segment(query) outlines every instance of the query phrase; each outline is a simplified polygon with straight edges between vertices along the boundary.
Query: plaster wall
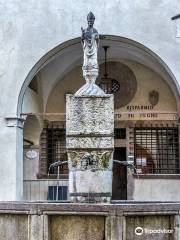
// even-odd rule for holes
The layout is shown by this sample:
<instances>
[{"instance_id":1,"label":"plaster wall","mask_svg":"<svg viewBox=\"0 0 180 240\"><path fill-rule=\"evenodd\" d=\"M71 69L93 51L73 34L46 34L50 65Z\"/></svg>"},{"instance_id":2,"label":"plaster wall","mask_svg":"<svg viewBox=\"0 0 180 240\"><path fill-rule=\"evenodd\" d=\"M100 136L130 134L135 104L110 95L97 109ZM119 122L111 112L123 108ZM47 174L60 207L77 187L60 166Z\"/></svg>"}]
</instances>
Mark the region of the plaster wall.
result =
<instances>
[{"instance_id":1,"label":"plaster wall","mask_svg":"<svg viewBox=\"0 0 180 240\"><path fill-rule=\"evenodd\" d=\"M180 199L180 192L179 183L180 185L179 179L134 179L134 186L133 199L139 201L179 201Z\"/></svg>"},{"instance_id":2,"label":"plaster wall","mask_svg":"<svg viewBox=\"0 0 180 240\"><path fill-rule=\"evenodd\" d=\"M41 95L35 92L35 91L28 87L27 88L26 90L23 98L22 113L29 113L33 112L34 113L42 111L42 101L40 96Z\"/></svg>"},{"instance_id":3,"label":"plaster wall","mask_svg":"<svg viewBox=\"0 0 180 240\"><path fill-rule=\"evenodd\" d=\"M24 1L18 0L14 1L8 0L6 1L0 0L0 12L2 12L0 19L1 24L0 35L0 43L1 47L0 52L0 76L1 84L0 107L1 111L0 120L1 124L0 129L1 137L0 148L1 152L0 157L0 161L3 166L0 170L0 179L2 184L0 190L0 200L12 200L19 199L22 192L22 139L23 137L22 130L16 127L7 128L4 117L17 115L18 99L22 86L23 86L22 96L25 90L33 76L39 69L41 65L47 61L55 52L48 52L56 46L66 41L80 36L80 27L85 25L86 16L89 11L93 11L96 17L96 21L95 26L98 30L100 34L106 34L120 36L131 39L140 43L149 48L163 60L171 70L175 80L175 83L179 91L180 79L180 74L178 64L180 61L180 56L179 39L176 38L176 23L171 21L171 17L175 15L180 9L180 4L178 0L158 0L160 1L150 0L129 0L125 1L121 0L105 1L98 0L84 1L43 0L39 1L30 0ZM28 78L24 85L23 84L26 78Z\"/></svg>"},{"instance_id":4,"label":"plaster wall","mask_svg":"<svg viewBox=\"0 0 180 240\"><path fill-rule=\"evenodd\" d=\"M110 2L97 0L93 0L88 2L67 0L67 1L50 0L40 1L32 1L28 0L25 2L19 0L15 1L1 1L0 9L3 13L0 18L2 24L0 38L0 45L3 46L0 51L1 61L0 73L2 86L2 92L0 99L1 114L4 116L8 114L16 114L17 105L19 93L23 83L30 70L38 61L42 57L49 51L56 46L66 41L80 36L80 27L86 25L86 16L89 11L93 11L96 17L96 27L101 34L106 34L126 37L134 40L146 46L159 55L169 67L172 71L178 83L180 76L177 63L180 59L179 41L176 37L176 23L171 21L171 17L175 15L180 9L180 4L178 0L162 0L156 1L144 0L140 1L136 0L115 0ZM7 108L3 106L10 106Z\"/></svg>"},{"instance_id":5,"label":"plaster wall","mask_svg":"<svg viewBox=\"0 0 180 240\"><path fill-rule=\"evenodd\" d=\"M0 199L1 201L5 199L12 200L18 200L22 199L23 195L23 140L23 130L20 128L16 126L12 127L7 127L6 125L6 121L1 121L1 125L0 129L1 133L1 139L3 139L0 146L1 152L1 160L0 177L1 181L0 192Z\"/></svg>"},{"instance_id":6,"label":"plaster wall","mask_svg":"<svg viewBox=\"0 0 180 240\"><path fill-rule=\"evenodd\" d=\"M148 98L149 91L155 90L159 92L159 102L154 108L155 111L177 111L177 106L176 101L171 89L163 79L156 73L152 70L134 61L122 60L122 62L128 66L134 73L137 81L137 90L134 97L127 105L150 105ZM65 113L65 93L74 93L84 84L84 80L82 74L81 66L79 66L73 69L73 70L57 83L50 95L47 103L46 110L48 112L57 113L57 112L61 113ZM119 111L127 111L126 106L114 110Z\"/></svg>"},{"instance_id":7,"label":"plaster wall","mask_svg":"<svg viewBox=\"0 0 180 240\"><path fill-rule=\"evenodd\" d=\"M29 140L33 142L33 145L39 145L39 137L41 132L42 126L42 121L41 117L33 115L27 115L26 118L26 120L24 125L23 138L27 140ZM42 112L41 103L41 99L38 93L37 93L28 87L25 92L23 104L22 109L23 113L35 113ZM23 142L26 144L27 144L27 142Z\"/></svg>"},{"instance_id":8,"label":"plaster wall","mask_svg":"<svg viewBox=\"0 0 180 240\"><path fill-rule=\"evenodd\" d=\"M23 156L24 160L23 158L23 179L24 181L31 180L36 180L37 178L39 163L39 147L35 146L27 146L29 145L25 146L24 145L23 154L24 152ZM28 158L26 154L27 154L28 150L29 151L32 150L36 152L37 152L37 157L36 157L32 159ZM26 190L25 187L24 190Z\"/></svg>"},{"instance_id":9,"label":"plaster wall","mask_svg":"<svg viewBox=\"0 0 180 240\"><path fill-rule=\"evenodd\" d=\"M24 145L23 152L23 179L26 180L34 180L37 178L39 163L39 141L43 122L41 117L33 115L28 115L25 122L23 130L23 140ZM27 88L25 94L23 104L23 112L26 113L36 113L41 112L41 100L40 96L36 92L29 88ZM28 150L33 150L37 152L37 157L31 160L27 158L26 154ZM28 141L32 142L32 146L30 143L26 142ZM25 191L24 196L26 196L26 192ZM26 191L25 187L24 190Z\"/></svg>"},{"instance_id":10,"label":"plaster wall","mask_svg":"<svg viewBox=\"0 0 180 240\"><path fill-rule=\"evenodd\" d=\"M24 125L23 138L24 136L24 143L25 145L29 145L30 144L25 141L27 140L31 141L33 144L34 145L39 145L39 141L42 128L40 124L40 123L39 119L35 116L28 116Z\"/></svg>"}]
</instances>

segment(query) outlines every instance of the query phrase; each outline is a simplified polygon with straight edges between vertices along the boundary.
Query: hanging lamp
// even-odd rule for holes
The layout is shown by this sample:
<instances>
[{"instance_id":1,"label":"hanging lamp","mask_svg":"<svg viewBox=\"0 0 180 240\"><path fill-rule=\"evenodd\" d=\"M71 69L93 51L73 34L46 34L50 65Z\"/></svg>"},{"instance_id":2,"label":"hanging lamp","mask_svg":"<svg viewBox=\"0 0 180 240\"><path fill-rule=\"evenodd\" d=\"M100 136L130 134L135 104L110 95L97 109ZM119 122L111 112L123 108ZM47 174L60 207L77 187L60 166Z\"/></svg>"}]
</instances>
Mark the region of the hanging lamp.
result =
<instances>
[{"instance_id":1,"label":"hanging lamp","mask_svg":"<svg viewBox=\"0 0 180 240\"><path fill-rule=\"evenodd\" d=\"M118 81L114 79L109 77L108 75L107 64L107 51L109 47L110 46L103 46L104 51L105 55L105 61L104 63L105 65L103 78L102 76L101 80L99 84L99 88L100 86L106 94L115 94L118 90L119 92L120 86L120 85Z\"/></svg>"}]
</instances>

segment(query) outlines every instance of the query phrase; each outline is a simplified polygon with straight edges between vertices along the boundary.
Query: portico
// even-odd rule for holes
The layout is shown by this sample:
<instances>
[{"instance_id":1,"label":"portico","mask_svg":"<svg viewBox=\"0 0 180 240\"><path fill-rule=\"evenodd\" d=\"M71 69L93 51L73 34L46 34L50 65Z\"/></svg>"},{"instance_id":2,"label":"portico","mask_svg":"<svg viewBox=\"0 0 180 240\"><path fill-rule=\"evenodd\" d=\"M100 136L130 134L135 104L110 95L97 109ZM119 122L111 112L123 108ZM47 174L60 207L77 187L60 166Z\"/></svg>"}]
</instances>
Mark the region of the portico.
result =
<instances>
[{"instance_id":1,"label":"portico","mask_svg":"<svg viewBox=\"0 0 180 240\"><path fill-rule=\"evenodd\" d=\"M127 160L129 155L140 154L136 156L142 162L144 158L148 158L150 149L156 147L152 138L149 139L150 145L147 149L141 150L134 149L136 139L134 130L139 128L143 131L153 131L153 129L160 131L167 131L174 129L172 133L174 137L175 132L178 127L177 117L179 112L178 90L172 76L171 72L166 65L161 62L157 56L148 49L134 41L114 36L101 36L101 43L99 51L100 73L102 77L104 70L104 54L102 46L109 45L108 60L107 64L110 75L119 81L120 85L120 89L115 98L115 157L121 160ZM25 91L23 99L19 98L19 111L21 108L21 117L27 116L24 128L24 192L26 195L25 199L32 198L31 200L47 200L48 192L48 185L53 186L57 185L56 174L52 175L52 178L48 176L48 167L53 161L53 152L49 153L50 159L47 158L48 154L47 150L43 150L48 143L47 132L57 131L61 140L56 147L56 151L62 152L55 156L59 159L66 160L65 137L63 131L65 131L65 95L68 93L75 93L83 83L81 72L82 51L81 49L80 40L76 39L62 45L62 50L58 50L57 54L43 66L32 80L29 86ZM139 165L139 177L131 170L121 167L114 166L114 186L113 188L116 193L113 199L154 200L164 199L171 200L176 199L172 191L159 195L155 193L158 187L166 189L167 184L172 184L175 188L179 184L178 175L179 164L176 162L173 168L174 170L154 172L150 169L147 171ZM68 178L67 166L60 167L63 178L57 182L64 187L68 186L67 178ZM35 158L30 161L26 155L27 152L33 148L37 154ZM150 94L153 90L158 96L157 102L154 106L151 102ZM145 191L141 191L141 189L148 185ZM101 79L100 76L96 82L100 83ZM177 159L178 149L174 156ZM153 183L156 187L153 194ZM149 144L146 139L144 145ZM175 138L173 143L177 146ZM34 193L30 194L33 188ZM159 185L155 184L158 180ZM42 191L41 188L47 189ZM153 151L161 151L157 149ZM157 161L156 157L153 161ZM56 169L54 173L58 173Z\"/></svg>"}]
</instances>

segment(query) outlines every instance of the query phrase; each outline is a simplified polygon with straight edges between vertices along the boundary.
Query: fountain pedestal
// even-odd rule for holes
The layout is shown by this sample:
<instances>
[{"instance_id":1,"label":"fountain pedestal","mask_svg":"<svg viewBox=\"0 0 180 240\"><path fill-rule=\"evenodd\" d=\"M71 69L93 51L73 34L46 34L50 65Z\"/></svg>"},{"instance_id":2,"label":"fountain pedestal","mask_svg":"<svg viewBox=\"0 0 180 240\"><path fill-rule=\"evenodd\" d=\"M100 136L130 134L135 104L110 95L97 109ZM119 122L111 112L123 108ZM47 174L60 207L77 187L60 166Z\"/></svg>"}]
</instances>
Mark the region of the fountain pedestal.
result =
<instances>
[{"instance_id":1,"label":"fountain pedestal","mask_svg":"<svg viewBox=\"0 0 180 240\"><path fill-rule=\"evenodd\" d=\"M110 200L112 193L112 164L114 144L114 104L113 95L93 96L76 96L68 94L66 98L66 144L68 156L69 178L69 188L70 200L80 202L86 201L105 202Z\"/></svg>"}]
</instances>

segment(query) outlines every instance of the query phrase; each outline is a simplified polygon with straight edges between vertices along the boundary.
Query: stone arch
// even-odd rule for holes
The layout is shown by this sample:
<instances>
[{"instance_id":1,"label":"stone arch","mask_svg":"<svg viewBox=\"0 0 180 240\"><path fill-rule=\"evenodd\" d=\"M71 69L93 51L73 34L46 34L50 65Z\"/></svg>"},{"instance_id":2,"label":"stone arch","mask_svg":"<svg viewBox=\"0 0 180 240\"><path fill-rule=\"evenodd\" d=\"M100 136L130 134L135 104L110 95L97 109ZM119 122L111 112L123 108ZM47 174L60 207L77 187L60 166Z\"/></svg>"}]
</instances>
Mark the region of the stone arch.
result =
<instances>
[{"instance_id":1,"label":"stone arch","mask_svg":"<svg viewBox=\"0 0 180 240\"><path fill-rule=\"evenodd\" d=\"M137 61L149 67L160 74L166 81L172 90L176 99L177 104L179 110L180 106L179 100L180 94L180 87L174 75L171 70L162 58L155 53L151 50L142 44L133 40L126 38L117 36L107 35L101 35L101 45L109 44L115 48L114 52L110 58L117 58L117 53L122 58L129 58L133 60ZM17 110L18 117L22 112L22 106L24 94L27 87L35 75L41 70L51 64L59 58L61 58L67 53L71 53L67 59L67 65L60 74L65 75L69 69L72 69L73 64L76 65L77 63L80 64L81 56L75 54L81 54L81 42L80 38L76 38L65 42L57 46L50 51L41 58L34 66L30 71L25 80L21 88L18 99ZM100 58L100 62L103 58L103 53L101 49L99 52ZM74 53L74 57L75 56L73 61L69 62L71 57ZM56 78L52 84L55 84L60 78Z\"/></svg>"}]
</instances>

